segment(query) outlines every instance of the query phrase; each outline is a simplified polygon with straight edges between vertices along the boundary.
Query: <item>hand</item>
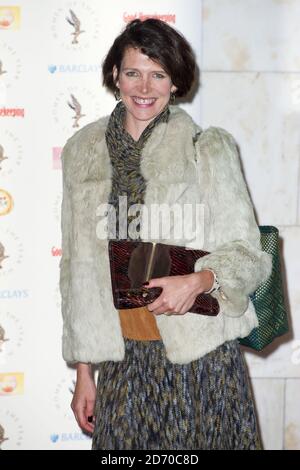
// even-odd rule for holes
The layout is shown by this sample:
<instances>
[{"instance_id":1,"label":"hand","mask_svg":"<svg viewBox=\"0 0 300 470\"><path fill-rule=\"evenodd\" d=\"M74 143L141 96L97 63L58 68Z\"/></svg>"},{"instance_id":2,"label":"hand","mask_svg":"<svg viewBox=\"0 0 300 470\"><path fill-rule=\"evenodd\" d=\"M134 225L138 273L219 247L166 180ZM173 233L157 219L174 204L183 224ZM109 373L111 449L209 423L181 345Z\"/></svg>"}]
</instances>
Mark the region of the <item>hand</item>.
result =
<instances>
[{"instance_id":1,"label":"hand","mask_svg":"<svg viewBox=\"0 0 300 470\"><path fill-rule=\"evenodd\" d=\"M89 433L93 433L95 420L94 415L94 410L96 398L96 388L94 380L92 376L91 369L88 364L79 363L77 366L77 377L75 389L73 399L71 405L72 410L79 425L82 429ZM93 421L89 423L88 419L89 415L93 417Z\"/></svg>"},{"instance_id":2,"label":"hand","mask_svg":"<svg viewBox=\"0 0 300 470\"><path fill-rule=\"evenodd\" d=\"M150 280L146 288L161 287L163 290L159 297L153 302L147 305L149 311L150 311L156 315L163 314L179 314L181 315L187 313L194 303L197 296L201 293L208 291L212 287L214 280L213 272L206 270L186 275L174 276L169 276Z\"/></svg>"}]
</instances>

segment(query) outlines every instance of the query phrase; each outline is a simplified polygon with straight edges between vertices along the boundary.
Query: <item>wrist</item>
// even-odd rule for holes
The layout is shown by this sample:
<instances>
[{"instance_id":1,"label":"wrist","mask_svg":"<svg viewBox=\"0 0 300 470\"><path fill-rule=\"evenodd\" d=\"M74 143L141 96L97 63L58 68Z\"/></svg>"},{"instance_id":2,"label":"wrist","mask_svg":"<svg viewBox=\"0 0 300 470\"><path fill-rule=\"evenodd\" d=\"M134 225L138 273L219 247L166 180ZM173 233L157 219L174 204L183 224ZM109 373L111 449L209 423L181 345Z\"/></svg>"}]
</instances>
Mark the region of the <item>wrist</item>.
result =
<instances>
[{"instance_id":1,"label":"wrist","mask_svg":"<svg viewBox=\"0 0 300 470\"><path fill-rule=\"evenodd\" d=\"M212 269L206 268L205 271L210 272L212 277L212 281L209 288L204 290L203 293L206 294L210 294L219 290L220 290L220 285L216 274Z\"/></svg>"},{"instance_id":2,"label":"wrist","mask_svg":"<svg viewBox=\"0 0 300 470\"><path fill-rule=\"evenodd\" d=\"M92 368L91 364L87 363L77 363L76 365L77 375L84 376L88 375L88 376L92 377Z\"/></svg>"},{"instance_id":3,"label":"wrist","mask_svg":"<svg viewBox=\"0 0 300 470\"><path fill-rule=\"evenodd\" d=\"M213 273L209 270L205 269L194 273L195 279L195 288L197 292L197 294L201 294L207 291L213 286L214 282L214 277Z\"/></svg>"}]
</instances>

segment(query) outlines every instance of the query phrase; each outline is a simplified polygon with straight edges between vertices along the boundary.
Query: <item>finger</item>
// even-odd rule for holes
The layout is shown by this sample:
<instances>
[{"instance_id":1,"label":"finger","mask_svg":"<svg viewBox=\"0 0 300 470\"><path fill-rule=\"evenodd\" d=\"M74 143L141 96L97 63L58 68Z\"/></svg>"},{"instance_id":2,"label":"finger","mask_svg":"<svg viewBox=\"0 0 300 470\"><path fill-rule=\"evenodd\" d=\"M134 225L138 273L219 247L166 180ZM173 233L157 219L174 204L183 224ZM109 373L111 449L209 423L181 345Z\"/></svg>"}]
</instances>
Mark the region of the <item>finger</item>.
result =
<instances>
[{"instance_id":1,"label":"finger","mask_svg":"<svg viewBox=\"0 0 300 470\"><path fill-rule=\"evenodd\" d=\"M86 421L80 424L80 428L92 434L94 431L95 426L94 423L89 423L86 419Z\"/></svg>"},{"instance_id":2,"label":"finger","mask_svg":"<svg viewBox=\"0 0 300 470\"><path fill-rule=\"evenodd\" d=\"M160 305L160 304L155 303L157 302L153 302L151 303L146 305L146 306L149 311L149 312L154 313L154 311L158 309Z\"/></svg>"},{"instance_id":3,"label":"finger","mask_svg":"<svg viewBox=\"0 0 300 470\"><path fill-rule=\"evenodd\" d=\"M169 308L165 306L162 305L161 307L155 309L152 313L155 315L169 314L174 313L174 308Z\"/></svg>"},{"instance_id":4,"label":"finger","mask_svg":"<svg viewBox=\"0 0 300 470\"><path fill-rule=\"evenodd\" d=\"M161 296L161 295L151 303L148 304L147 307L150 312L154 313L154 311L165 308L163 306L163 302Z\"/></svg>"},{"instance_id":5,"label":"finger","mask_svg":"<svg viewBox=\"0 0 300 470\"><path fill-rule=\"evenodd\" d=\"M93 433L94 429L94 425L88 422L85 422L85 420L82 420L76 412L74 410L74 415L76 419L78 425L81 429L86 431L89 433Z\"/></svg>"},{"instance_id":6,"label":"finger","mask_svg":"<svg viewBox=\"0 0 300 470\"><path fill-rule=\"evenodd\" d=\"M165 291L163 290L159 296L151 303L150 302L147 306L148 310L154 313L163 313L166 311L171 309L170 305L169 304L168 297Z\"/></svg>"},{"instance_id":7,"label":"finger","mask_svg":"<svg viewBox=\"0 0 300 470\"><path fill-rule=\"evenodd\" d=\"M92 434L93 433L95 428L95 424L94 423L90 423L88 421L84 427L84 429L88 432Z\"/></svg>"},{"instance_id":8,"label":"finger","mask_svg":"<svg viewBox=\"0 0 300 470\"><path fill-rule=\"evenodd\" d=\"M93 432L95 426L95 422L94 409L95 402L94 401L92 402L88 402L85 411L85 418L86 422L85 424L89 430L92 430L89 432Z\"/></svg>"},{"instance_id":9,"label":"finger","mask_svg":"<svg viewBox=\"0 0 300 470\"><path fill-rule=\"evenodd\" d=\"M169 308L165 308L163 312L159 312L156 314L163 314L167 316L178 315L182 315L180 314L186 313L187 310L184 310L185 306L180 304L178 305L170 307Z\"/></svg>"},{"instance_id":10,"label":"finger","mask_svg":"<svg viewBox=\"0 0 300 470\"><path fill-rule=\"evenodd\" d=\"M192 306L195 303L193 302L189 302L187 303L186 303L182 306L180 310L180 314L182 314L182 315L188 312L189 312L189 310Z\"/></svg>"},{"instance_id":11,"label":"finger","mask_svg":"<svg viewBox=\"0 0 300 470\"><path fill-rule=\"evenodd\" d=\"M85 410L84 410L86 418L88 419L90 417L94 417L95 400L87 400L87 404Z\"/></svg>"},{"instance_id":12,"label":"finger","mask_svg":"<svg viewBox=\"0 0 300 470\"><path fill-rule=\"evenodd\" d=\"M95 421L96 419L94 415L91 415L87 417L88 424L89 423L93 425L95 424Z\"/></svg>"},{"instance_id":13,"label":"finger","mask_svg":"<svg viewBox=\"0 0 300 470\"><path fill-rule=\"evenodd\" d=\"M77 415L78 419L77 420L80 427L86 431L90 433L92 433L94 430L94 425L93 423L89 423L87 418L88 418L85 414L85 409L84 411L81 407L78 411L77 409Z\"/></svg>"},{"instance_id":14,"label":"finger","mask_svg":"<svg viewBox=\"0 0 300 470\"><path fill-rule=\"evenodd\" d=\"M145 287L149 288L156 287L163 287L165 284L165 277L160 277L162 278L154 278L149 280L147 285Z\"/></svg>"},{"instance_id":15,"label":"finger","mask_svg":"<svg viewBox=\"0 0 300 470\"><path fill-rule=\"evenodd\" d=\"M158 299L156 299L156 301L151 304L148 304L147 307L150 312L156 315L165 313L166 312L170 310L164 301L157 302Z\"/></svg>"},{"instance_id":16,"label":"finger","mask_svg":"<svg viewBox=\"0 0 300 470\"><path fill-rule=\"evenodd\" d=\"M95 423L95 416L93 415L87 415L86 417L86 421L88 425L92 426L94 429Z\"/></svg>"}]
</instances>

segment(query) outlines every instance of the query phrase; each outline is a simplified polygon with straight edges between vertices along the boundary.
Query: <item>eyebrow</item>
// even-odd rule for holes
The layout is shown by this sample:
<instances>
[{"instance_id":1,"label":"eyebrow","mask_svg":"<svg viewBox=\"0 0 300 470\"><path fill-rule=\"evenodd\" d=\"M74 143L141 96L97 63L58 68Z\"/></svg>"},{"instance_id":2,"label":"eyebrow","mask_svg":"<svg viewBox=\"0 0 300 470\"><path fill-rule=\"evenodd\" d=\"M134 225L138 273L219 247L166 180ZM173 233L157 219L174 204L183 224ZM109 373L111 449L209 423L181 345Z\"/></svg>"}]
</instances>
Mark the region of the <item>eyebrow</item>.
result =
<instances>
[{"instance_id":1,"label":"eyebrow","mask_svg":"<svg viewBox=\"0 0 300 470\"><path fill-rule=\"evenodd\" d=\"M130 70L139 71L139 69L132 67L124 67L126 68L121 68L122 71ZM168 73L166 72L162 69L158 69L160 70L154 70L151 72Z\"/></svg>"}]
</instances>

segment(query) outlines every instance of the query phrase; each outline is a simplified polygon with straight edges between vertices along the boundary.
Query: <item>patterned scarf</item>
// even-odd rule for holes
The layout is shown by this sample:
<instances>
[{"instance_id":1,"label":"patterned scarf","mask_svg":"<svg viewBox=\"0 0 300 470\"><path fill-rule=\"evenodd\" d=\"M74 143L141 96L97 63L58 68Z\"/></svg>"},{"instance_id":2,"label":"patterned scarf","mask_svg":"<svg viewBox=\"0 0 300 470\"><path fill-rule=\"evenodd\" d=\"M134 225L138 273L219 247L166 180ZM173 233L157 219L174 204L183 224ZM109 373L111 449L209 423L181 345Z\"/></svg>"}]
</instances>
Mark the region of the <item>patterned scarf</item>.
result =
<instances>
[{"instance_id":1,"label":"patterned scarf","mask_svg":"<svg viewBox=\"0 0 300 470\"><path fill-rule=\"evenodd\" d=\"M138 219L138 214L126 218L127 220L127 232L123 223L119 224L119 196L127 196L127 213L130 206L134 204L143 204L146 187L146 182L141 172L140 168L141 152L147 140L150 136L155 126L162 122L168 122L170 112L168 106L157 116L152 120L142 133L138 141L135 141L129 133L125 130L123 125L126 113L126 109L123 103L119 102L116 106L110 117L106 133L106 141L113 171L112 176L112 187L108 202L115 209L116 219L116 237L112 236L114 233L114 219L110 211L108 221L110 238L119 239L119 227L120 229L120 237L130 239L128 228L133 219ZM136 231L139 232L138 223Z\"/></svg>"}]
</instances>

